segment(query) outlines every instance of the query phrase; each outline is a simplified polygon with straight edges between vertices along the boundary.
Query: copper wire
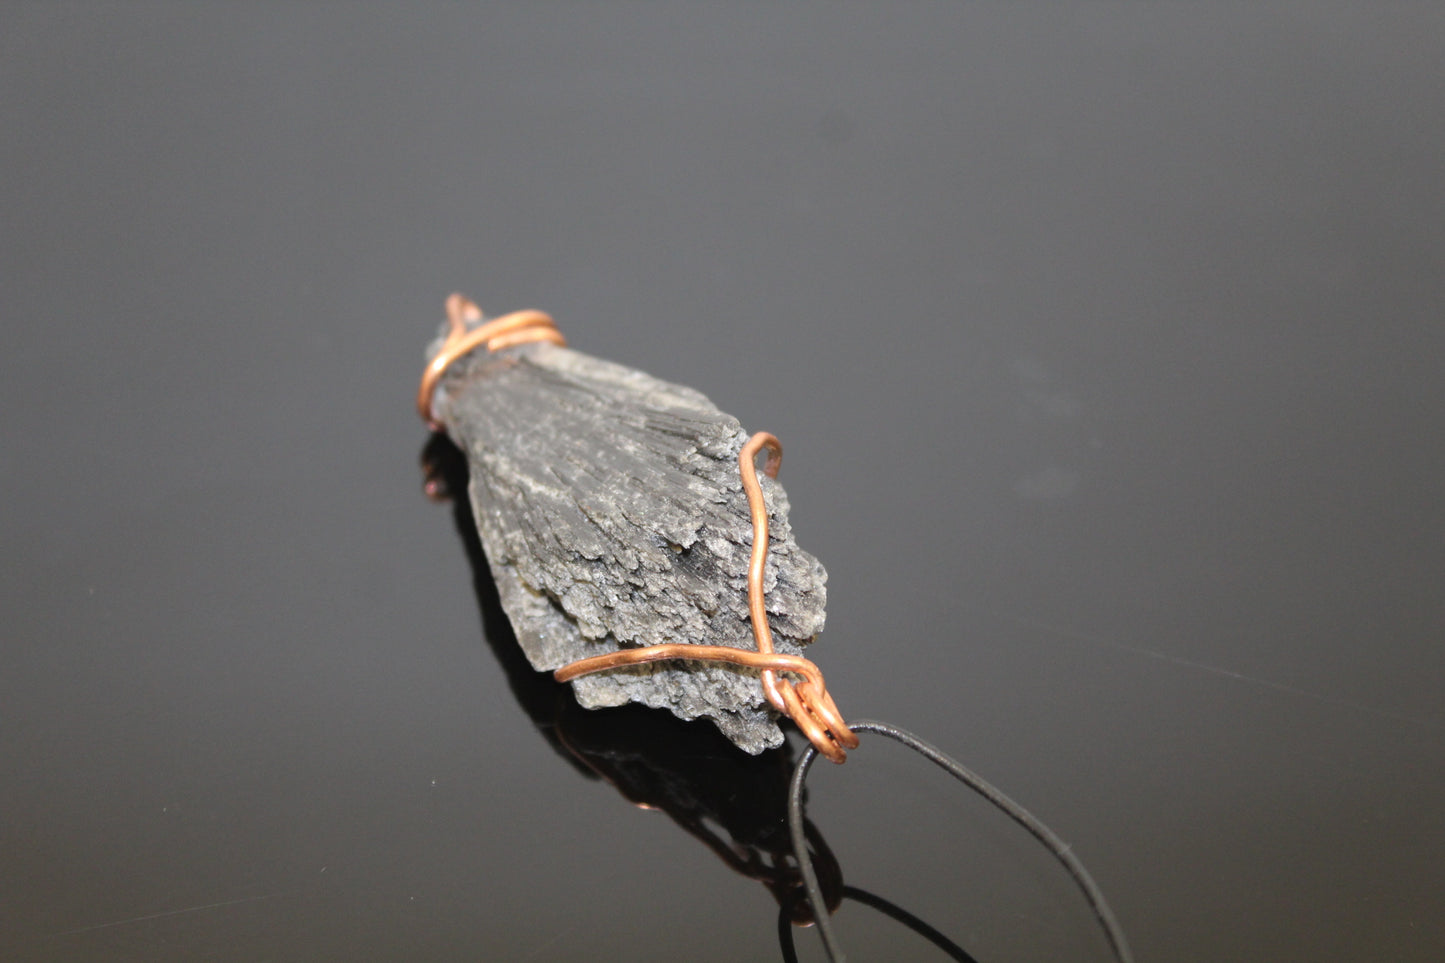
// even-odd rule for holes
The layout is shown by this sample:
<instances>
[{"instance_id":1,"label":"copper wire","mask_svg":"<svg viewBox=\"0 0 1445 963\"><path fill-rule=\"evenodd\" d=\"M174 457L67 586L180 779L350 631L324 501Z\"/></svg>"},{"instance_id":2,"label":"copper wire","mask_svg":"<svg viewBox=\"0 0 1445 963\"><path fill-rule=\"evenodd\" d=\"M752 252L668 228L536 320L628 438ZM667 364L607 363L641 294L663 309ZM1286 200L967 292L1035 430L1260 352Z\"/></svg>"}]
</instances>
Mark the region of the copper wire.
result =
<instances>
[{"instance_id":1,"label":"copper wire","mask_svg":"<svg viewBox=\"0 0 1445 963\"><path fill-rule=\"evenodd\" d=\"M667 660L718 661L760 670L765 698L781 713L790 717L820 754L837 764L846 761L846 750L858 747L858 738L845 723L825 685L820 669L805 657L774 652L765 603L764 578L769 539L767 506L757 476L756 455L765 448L769 454L763 471L775 478L781 463L781 444L775 436L762 431L751 436L739 453L740 476L748 501L753 531L753 543L747 580L750 621L757 651L721 646L669 643L625 649L572 662L554 672L554 677L563 683L584 675L620 667ZM778 678L779 672L800 676L802 681Z\"/></svg>"},{"instance_id":2,"label":"copper wire","mask_svg":"<svg viewBox=\"0 0 1445 963\"><path fill-rule=\"evenodd\" d=\"M565 339L549 315L535 310L523 310L484 322L482 313L476 304L462 294L454 293L446 301L449 332L440 349L424 370L417 398L418 412L432 430L439 428L432 411L432 402L437 385L452 363L484 344L490 352L521 344L544 340L565 347ZM469 329L470 323L478 326Z\"/></svg>"},{"instance_id":3,"label":"copper wire","mask_svg":"<svg viewBox=\"0 0 1445 963\"><path fill-rule=\"evenodd\" d=\"M769 432L759 432L752 435L739 451L739 465L741 481L749 503L753 537L748 574L750 620L758 653L773 653L772 637L762 589L768 548L768 518L765 503L761 512L752 507L762 500L761 486L757 478L756 458L759 451L766 449L767 455L764 471L770 478L776 478L781 465L782 450L780 441ZM760 674L765 697L779 712L788 712L788 707L779 689L776 672L765 668Z\"/></svg>"},{"instance_id":4,"label":"copper wire","mask_svg":"<svg viewBox=\"0 0 1445 963\"><path fill-rule=\"evenodd\" d=\"M805 657L775 652L765 605L764 579L769 539L768 511L757 475L756 455L766 448L765 474L775 479L781 464L781 444L775 436L762 431L750 437L739 453L740 474L751 517L753 540L747 579L750 622L757 651L721 646L669 643L625 649L572 662L553 672L558 682L566 682L588 674L631 665L670 660L722 662L759 670L765 699L779 712L790 717L820 754L838 764L846 760L846 750L858 747L858 737L848 728L826 688L820 669ZM492 351L529 342L546 341L563 346L567 343L549 315L533 310L520 311L484 322L479 306L461 294L452 294L445 302L450 331L424 371L417 397L418 412L430 428L439 429L431 408L437 384L452 364L481 345ZM799 681L779 677L779 673L799 677Z\"/></svg>"}]
</instances>

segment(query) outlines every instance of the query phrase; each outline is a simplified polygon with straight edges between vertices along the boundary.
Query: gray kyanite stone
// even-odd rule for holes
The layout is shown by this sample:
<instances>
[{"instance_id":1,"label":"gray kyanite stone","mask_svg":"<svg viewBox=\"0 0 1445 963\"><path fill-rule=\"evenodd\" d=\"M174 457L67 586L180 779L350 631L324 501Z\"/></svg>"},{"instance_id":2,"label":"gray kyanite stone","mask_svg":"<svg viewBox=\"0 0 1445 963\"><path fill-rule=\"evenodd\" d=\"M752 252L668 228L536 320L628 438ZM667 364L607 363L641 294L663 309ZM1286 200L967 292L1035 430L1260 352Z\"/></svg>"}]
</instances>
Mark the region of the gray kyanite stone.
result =
<instances>
[{"instance_id":1,"label":"gray kyanite stone","mask_svg":"<svg viewBox=\"0 0 1445 963\"><path fill-rule=\"evenodd\" d=\"M746 578L752 540L750 517L739 474L738 454L749 433L695 390L546 342L489 353L483 348L456 362L438 386L432 411L469 460L471 504L504 610L531 665L541 672L619 648L674 642L755 648L748 617ZM737 745L753 754L781 743L782 737L753 670L716 663L660 662L584 677L572 682L580 704L593 709L636 701L686 718L708 717ZM796 654L823 628L826 574L820 562L796 546L787 520L788 500L779 483L760 476L770 515L770 548L765 571L766 599L777 651Z\"/></svg>"}]
</instances>

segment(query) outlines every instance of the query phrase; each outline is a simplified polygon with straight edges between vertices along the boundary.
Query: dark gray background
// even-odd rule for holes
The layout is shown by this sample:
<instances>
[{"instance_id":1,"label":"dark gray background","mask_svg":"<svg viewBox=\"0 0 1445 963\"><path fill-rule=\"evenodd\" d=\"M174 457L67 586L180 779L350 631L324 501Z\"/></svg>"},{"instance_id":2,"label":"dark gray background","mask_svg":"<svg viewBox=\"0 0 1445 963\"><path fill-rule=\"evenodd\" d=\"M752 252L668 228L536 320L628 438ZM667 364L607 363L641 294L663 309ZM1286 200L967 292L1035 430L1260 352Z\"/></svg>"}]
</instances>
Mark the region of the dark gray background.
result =
<instances>
[{"instance_id":1,"label":"dark gray background","mask_svg":"<svg viewBox=\"0 0 1445 963\"><path fill-rule=\"evenodd\" d=\"M1438 960L1445 951L1445 684L1441 433L1445 238L1445 18L1438 9L1328 4L1014 7L526 4L501 8L211 5L6 6L0 11L0 471L4 636L0 657L0 957L26 960L777 959L773 900L668 821L579 776L538 737L483 641L469 569L449 512L421 498L413 388L445 294L463 288L494 313L535 306L553 313L576 347L701 389L750 427L780 434L797 538L830 568L830 626L813 651L844 711L916 728L1013 793L1071 841L1109 895L1142 960ZM1027 837L897 748L869 742L844 769L814 772L812 812L852 881L921 914L985 961L1107 958L1077 894ZM849 905L838 919L855 959L927 957L923 943L870 911Z\"/></svg>"}]
</instances>

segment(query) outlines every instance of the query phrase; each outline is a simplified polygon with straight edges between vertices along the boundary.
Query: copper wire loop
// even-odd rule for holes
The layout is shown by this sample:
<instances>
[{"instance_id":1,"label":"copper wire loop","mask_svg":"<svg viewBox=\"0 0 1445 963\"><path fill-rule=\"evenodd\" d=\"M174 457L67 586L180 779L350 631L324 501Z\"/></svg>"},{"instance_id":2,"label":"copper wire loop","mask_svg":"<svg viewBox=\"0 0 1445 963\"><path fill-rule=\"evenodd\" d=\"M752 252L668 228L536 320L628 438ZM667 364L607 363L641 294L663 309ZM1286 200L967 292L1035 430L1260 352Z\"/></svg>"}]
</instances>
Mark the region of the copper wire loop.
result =
<instances>
[{"instance_id":1,"label":"copper wire loop","mask_svg":"<svg viewBox=\"0 0 1445 963\"><path fill-rule=\"evenodd\" d=\"M769 455L763 471L775 479L781 463L781 444L775 436L762 431L751 436L740 451L739 462L742 484L748 500L753 532L753 543L747 580L750 621L757 651L721 646L668 643L621 650L576 661L553 672L559 682L619 667L668 660L716 661L759 669L765 697L780 713L790 717L820 754L837 764L846 761L846 750L858 747L858 737L848 728L825 686L821 670L807 658L775 652L765 606L764 577L768 547L768 512L757 476L756 455L765 448ZM777 678L780 672L802 677L800 682Z\"/></svg>"},{"instance_id":2,"label":"copper wire loop","mask_svg":"<svg viewBox=\"0 0 1445 963\"><path fill-rule=\"evenodd\" d=\"M481 345L492 351L530 342L546 341L565 347L566 341L550 316L540 311L526 310L516 312L481 323L484 316L477 305L461 294L455 292L447 299L446 310L450 330L440 349L424 370L417 398L417 407L422 418L433 431L439 427L433 416L432 402L436 386L451 364ZM468 324L479 325L469 330Z\"/></svg>"}]
</instances>

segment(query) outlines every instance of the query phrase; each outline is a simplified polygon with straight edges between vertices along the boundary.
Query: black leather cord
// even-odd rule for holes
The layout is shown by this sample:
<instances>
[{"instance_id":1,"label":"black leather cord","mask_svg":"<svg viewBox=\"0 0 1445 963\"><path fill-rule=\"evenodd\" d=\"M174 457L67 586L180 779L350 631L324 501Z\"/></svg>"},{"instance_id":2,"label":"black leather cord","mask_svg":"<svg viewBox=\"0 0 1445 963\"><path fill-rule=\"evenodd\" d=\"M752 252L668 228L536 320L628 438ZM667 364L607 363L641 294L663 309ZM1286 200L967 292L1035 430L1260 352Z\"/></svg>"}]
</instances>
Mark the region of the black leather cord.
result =
<instances>
[{"instance_id":1,"label":"black leather cord","mask_svg":"<svg viewBox=\"0 0 1445 963\"><path fill-rule=\"evenodd\" d=\"M917 752L981 795L1040 841L1064 867L1079 887L1104 932L1116 960L1120 963L1132 963L1133 959L1125 937L1100 889L1067 844L1027 810L984 779L938 749L910 732L883 722L864 720L849 726L855 732L872 732L897 741ZM816 922L828 956L835 963L843 963L845 957L832 926L817 879L810 860L804 835L803 793L807 775L817 756L817 750L809 746L796 764L791 781L788 799L789 823L793 846Z\"/></svg>"},{"instance_id":2,"label":"black leather cord","mask_svg":"<svg viewBox=\"0 0 1445 963\"><path fill-rule=\"evenodd\" d=\"M895 920L926 939L958 963L979 963L976 959L941 932L920 918L895 904L877 895L853 886L845 886L842 891L843 899L851 899L877 910ZM784 963L799 963L793 940L794 925L786 906L780 909L779 922L779 939Z\"/></svg>"}]
</instances>

